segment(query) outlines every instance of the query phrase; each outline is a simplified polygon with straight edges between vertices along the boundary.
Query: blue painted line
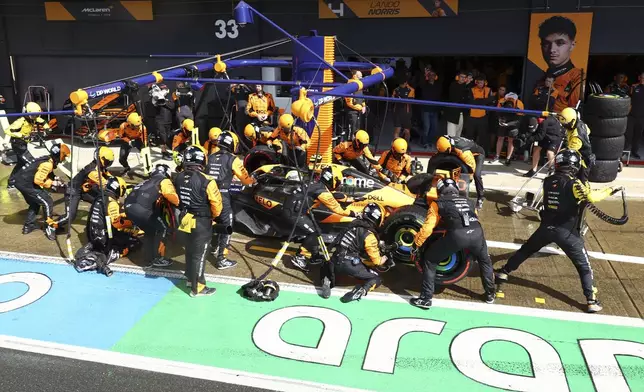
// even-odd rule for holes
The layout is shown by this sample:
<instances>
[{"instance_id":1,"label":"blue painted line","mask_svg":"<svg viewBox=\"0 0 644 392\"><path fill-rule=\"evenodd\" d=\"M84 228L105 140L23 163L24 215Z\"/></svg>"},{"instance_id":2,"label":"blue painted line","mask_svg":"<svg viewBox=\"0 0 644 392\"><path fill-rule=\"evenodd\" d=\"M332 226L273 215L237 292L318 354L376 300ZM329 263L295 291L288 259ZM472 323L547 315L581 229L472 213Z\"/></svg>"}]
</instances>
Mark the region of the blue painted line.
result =
<instances>
[{"instance_id":1,"label":"blue painted line","mask_svg":"<svg viewBox=\"0 0 644 392\"><path fill-rule=\"evenodd\" d=\"M38 300L24 307L4 313L0 313L0 334L100 349L109 349L169 292L174 286L173 282L165 278L115 272L110 278L95 272L78 273L72 266L7 259L0 259L0 275L22 272L31 272L46 275L52 282L52 286L48 293ZM0 303L10 301L26 292L27 286L23 283L1 283L0 288Z\"/></svg>"}]
</instances>

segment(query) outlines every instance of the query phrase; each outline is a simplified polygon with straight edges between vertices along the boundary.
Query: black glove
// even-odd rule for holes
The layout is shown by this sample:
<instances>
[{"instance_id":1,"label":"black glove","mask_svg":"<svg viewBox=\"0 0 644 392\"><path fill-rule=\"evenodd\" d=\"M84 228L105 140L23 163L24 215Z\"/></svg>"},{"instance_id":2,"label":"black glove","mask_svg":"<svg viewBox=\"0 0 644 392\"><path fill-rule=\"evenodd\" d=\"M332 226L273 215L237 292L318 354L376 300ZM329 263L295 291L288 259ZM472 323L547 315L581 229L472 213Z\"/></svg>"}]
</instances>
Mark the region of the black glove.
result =
<instances>
[{"instance_id":1,"label":"black glove","mask_svg":"<svg viewBox=\"0 0 644 392\"><path fill-rule=\"evenodd\" d=\"M350 217L355 217L357 216L355 212L354 211L350 211L349 216Z\"/></svg>"}]
</instances>

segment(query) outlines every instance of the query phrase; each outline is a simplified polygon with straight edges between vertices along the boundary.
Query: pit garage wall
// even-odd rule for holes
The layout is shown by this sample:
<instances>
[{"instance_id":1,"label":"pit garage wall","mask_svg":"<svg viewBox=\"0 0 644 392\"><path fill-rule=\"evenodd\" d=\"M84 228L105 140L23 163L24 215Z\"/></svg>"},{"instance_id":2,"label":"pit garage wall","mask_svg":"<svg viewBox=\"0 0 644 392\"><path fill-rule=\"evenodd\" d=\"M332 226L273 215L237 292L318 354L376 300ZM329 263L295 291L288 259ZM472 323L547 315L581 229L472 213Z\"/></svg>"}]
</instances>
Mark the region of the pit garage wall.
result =
<instances>
[{"instance_id":1,"label":"pit garage wall","mask_svg":"<svg viewBox=\"0 0 644 392\"><path fill-rule=\"evenodd\" d=\"M190 59L150 59L148 54L161 53L223 53L281 38L279 33L263 22L236 29L227 26L224 31L215 24L232 20L232 1L206 2L153 2L154 21L46 22L43 1L23 0L0 7L0 87L6 83L8 66L7 52L14 56L20 99L29 85L46 85L51 89L55 107L61 107L70 90L151 70ZM346 45L365 55L384 57L408 56L416 54L433 55L507 55L526 56L530 12L556 12L595 12L590 54L644 54L644 41L638 38L644 35L644 5L637 0L461 0L457 17L434 19L423 18L407 19L318 19L318 0L258 0L249 2L288 31L294 33L307 34L309 30L316 29L320 35L335 35ZM267 56L291 55L290 45L283 45L260 53ZM260 77L260 70L242 72L248 77ZM348 50L343 50L345 56L351 55Z\"/></svg>"}]
</instances>

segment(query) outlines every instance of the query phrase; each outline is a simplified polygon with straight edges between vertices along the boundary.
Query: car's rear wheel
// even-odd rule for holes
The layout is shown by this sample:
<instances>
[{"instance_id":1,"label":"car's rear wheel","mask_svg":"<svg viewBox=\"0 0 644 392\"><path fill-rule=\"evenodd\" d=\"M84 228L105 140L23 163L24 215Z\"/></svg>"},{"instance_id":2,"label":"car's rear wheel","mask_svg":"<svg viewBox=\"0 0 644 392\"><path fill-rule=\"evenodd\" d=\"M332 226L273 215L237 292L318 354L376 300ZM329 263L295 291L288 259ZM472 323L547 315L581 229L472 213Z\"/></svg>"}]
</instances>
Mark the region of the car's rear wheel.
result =
<instances>
[{"instance_id":1,"label":"car's rear wheel","mask_svg":"<svg viewBox=\"0 0 644 392\"><path fill-rule=\"evenodd\" d=\"M250 150L246 156L244 160L244 166L249 173L253 172L260 167L265 165L278 163L277 155L275 151L269 147L264 145L258 145Z\"/></svg>"}]
</instances>

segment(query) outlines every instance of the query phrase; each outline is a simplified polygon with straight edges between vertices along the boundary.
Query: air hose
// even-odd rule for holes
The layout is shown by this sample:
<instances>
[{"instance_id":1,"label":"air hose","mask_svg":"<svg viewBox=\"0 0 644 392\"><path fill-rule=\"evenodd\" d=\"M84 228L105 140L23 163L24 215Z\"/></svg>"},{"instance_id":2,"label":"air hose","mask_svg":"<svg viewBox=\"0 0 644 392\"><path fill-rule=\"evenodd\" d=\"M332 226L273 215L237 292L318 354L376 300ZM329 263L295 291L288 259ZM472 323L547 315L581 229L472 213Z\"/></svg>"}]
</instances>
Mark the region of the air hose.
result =
<instances>
[{"instance_id":1,"label":"air hose","mask_svg":"<svg viewBox=\"0 0 644 392\"><path fill-rule=\"evenodd\" d=\"M622 187L621 191L622 197L623 215L619 218L615 218L607 214L591 203L587 203L587 208L595 215L603 221L610 224L615 225L623 225L627 223L629 219L628 214L626 199L625 191Z\"/></svg>"}]
</instances>

